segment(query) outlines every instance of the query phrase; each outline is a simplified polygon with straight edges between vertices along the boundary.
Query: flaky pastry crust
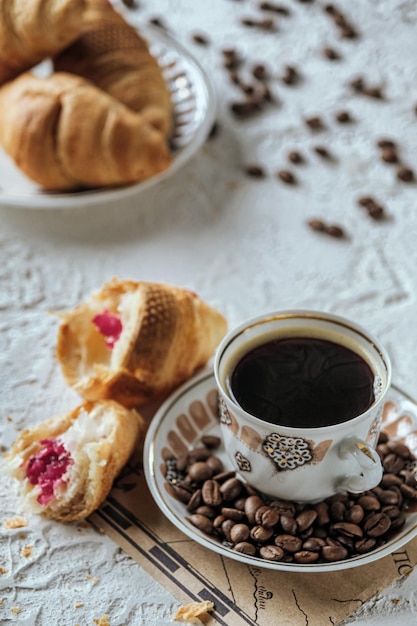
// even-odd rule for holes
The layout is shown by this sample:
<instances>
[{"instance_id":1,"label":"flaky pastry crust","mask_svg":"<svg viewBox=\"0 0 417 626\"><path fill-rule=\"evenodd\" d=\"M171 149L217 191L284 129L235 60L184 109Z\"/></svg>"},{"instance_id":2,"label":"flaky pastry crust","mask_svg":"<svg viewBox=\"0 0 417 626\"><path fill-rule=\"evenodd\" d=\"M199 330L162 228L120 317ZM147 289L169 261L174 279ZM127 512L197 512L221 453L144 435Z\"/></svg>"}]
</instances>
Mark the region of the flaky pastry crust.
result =
<instances>
[{"instance_id":1,"label":"flaky pastry crust","mask_svg":"<svg viewBox=\"0 0 417 626\"><path fill-rule=\"evenodd\" d=\"M228 326L223 315L207 304L191 291L168 285L115 279L91 296L89 300L70 311L59 315L62 320L58 330L56 354L66 381L83 397L89 399L111 398L128 407L139 406L164 395L189 378L196 370L207 362L225 333ZM106 343L106 339L93 323L93 319L104 312L119 317L123 330L111 350Z\"/></svg>"}]
</instances>

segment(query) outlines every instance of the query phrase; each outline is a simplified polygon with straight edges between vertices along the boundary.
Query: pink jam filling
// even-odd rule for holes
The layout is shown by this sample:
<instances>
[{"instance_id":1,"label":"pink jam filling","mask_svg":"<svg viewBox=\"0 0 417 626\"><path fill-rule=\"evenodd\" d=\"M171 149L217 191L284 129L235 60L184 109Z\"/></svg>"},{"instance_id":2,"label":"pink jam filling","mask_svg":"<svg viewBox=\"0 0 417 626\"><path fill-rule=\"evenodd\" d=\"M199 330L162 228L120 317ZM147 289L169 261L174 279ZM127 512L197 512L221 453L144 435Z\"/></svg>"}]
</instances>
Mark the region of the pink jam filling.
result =
<instances>
[{"instance_id":1,"label":"pink jam filling","mask_svg":"<svg viewBox=\"0 0 417 626\"><path fill-rule=\"evenodd\" d=\"M67 483L63 478L73 461L70 454L58 439L46 439L39 442L43 447L38 453L31 457L28 463L26 474L29 481L32 485L37 485L40 489L40 493L37 500L41 505L45 506L54 498L54 491L57 486Z\"/></svg>"},{"instance_id":2,"label":"pink jam filling","mask_svg":"<svg viewBox=\"0 0 417 626\"><path fill-rule=\"evenodd\" d=\"M105 341L108 348L112 349L120 337L123 328L121 320L119 316L111 313L107 310L102 313L97 315L92 319L92 323L94 323L100 333L105 337Z\"/></svg>"}]
</instances>

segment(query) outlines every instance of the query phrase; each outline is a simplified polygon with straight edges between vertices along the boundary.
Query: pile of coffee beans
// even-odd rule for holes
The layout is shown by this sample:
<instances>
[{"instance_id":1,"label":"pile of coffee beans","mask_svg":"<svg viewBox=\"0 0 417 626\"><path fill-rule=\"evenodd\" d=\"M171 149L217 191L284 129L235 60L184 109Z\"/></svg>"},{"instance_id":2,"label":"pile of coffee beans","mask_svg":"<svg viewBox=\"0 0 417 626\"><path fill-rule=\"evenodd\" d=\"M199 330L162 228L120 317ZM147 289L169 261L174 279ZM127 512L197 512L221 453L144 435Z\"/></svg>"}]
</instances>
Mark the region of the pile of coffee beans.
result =
<instances>
[{"instance_id":1,"label":"pile of coffee beans","mask_svg":"<svg viewBox=\"0 0 417 626\"><path fill-rule=\"evenodd\" d=\"M266 497L239 479L233 471L225 471L222 460L213 453L221 443L219 438L214 436L201 437L201 445L182 457L165 460L166 487L169 493L184 504L186 520L204 533L217 539L222 545L243 554L271 561L301 564L335 562L370 552L388 542L405 525L407 510L417 510L417 459L405 444L392 440L383 432L380 436L377 449L382 461L384 472L380 485L371 490L358 495L338 494L314 504L304 504Z\"/></svg>"}]
</instances>

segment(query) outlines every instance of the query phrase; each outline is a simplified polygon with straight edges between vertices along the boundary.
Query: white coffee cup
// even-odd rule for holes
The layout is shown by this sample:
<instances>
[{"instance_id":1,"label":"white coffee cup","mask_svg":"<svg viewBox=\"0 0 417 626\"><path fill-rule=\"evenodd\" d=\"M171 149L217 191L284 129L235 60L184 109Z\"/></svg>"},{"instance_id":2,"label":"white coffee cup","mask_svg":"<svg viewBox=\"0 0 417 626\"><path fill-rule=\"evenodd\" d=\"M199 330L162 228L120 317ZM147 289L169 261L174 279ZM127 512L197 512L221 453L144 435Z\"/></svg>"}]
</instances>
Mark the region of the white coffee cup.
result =
<instances>
[{"instance_id":1,"label":"white coffee cup","mask_svg":"<svg viewBox=\"0 0 417 626\"><path fill-rule=\"evenodd\" d=\"M231 330L218 347L214 362L214 371L219 393L221 430L227 455L241 478L264 494L300 502L315 502L339 492L359 493L373 488L380 482L383 472L379 456L375 450L380 429L384 401L391 382L391 366L389 356L381 344L362 327L344 318L318 311L290 310L273 312L252 319ZM374 400L361 412L337 424L337 415L333 424L317 426L306 417L308 425L302 427L279 423L279 419L266 420L245 410L237 401L231 385L232 375L241 359L255 348L272 341L288 338L322 340L343 346L358 355L371 369Z\"/></svg>"}]
</instances>

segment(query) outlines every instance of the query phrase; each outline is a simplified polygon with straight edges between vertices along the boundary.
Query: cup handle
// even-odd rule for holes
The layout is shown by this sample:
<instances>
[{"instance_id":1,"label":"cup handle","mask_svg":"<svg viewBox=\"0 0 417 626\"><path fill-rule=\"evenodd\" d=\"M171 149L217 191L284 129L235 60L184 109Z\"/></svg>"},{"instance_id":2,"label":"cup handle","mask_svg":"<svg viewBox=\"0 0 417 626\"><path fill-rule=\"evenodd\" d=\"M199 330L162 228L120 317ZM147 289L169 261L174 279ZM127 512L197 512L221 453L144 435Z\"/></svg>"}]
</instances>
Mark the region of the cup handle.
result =
<instances>
[{"instance_id":1,"label":"cup handle","mask_svg":"<svg viewBox=\"0 0 417 626\"><path fill-rule=\"evenodd\" d=\"M377 452L367 443L354 435L350 435L344 439L339 443L338 450L339 456L343 459L348 459L353 456L359 465L361 473L342 476L336 482L337 490L345 490L352 493L359 493L375 487L381 481L383 470L380 458Z\"/></svg>"}]
</instances>

